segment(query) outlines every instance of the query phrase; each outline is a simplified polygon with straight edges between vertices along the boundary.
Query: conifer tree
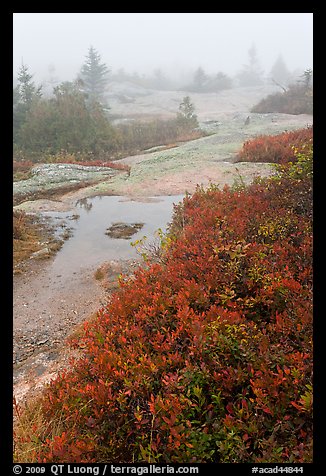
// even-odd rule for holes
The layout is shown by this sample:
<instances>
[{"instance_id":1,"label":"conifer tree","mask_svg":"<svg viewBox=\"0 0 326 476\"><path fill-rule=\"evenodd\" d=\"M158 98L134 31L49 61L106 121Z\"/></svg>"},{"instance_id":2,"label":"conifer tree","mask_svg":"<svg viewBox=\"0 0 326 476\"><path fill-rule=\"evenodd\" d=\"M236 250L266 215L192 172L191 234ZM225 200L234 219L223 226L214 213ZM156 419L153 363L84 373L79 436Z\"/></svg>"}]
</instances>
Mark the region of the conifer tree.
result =
<instances>
[{"instance_id":1,"label":"conifer tree","mask_svg":"<svg viewBox=\"0 0 326 476\"><path fill-rule=\"evenodd\" d=\"M270 77L275 81L279 83L284 86L285 84L286 86L289 81L290 77L291 76L283 59L282 55L279 55L277 59L273 65L270 72Z\"/></svg>"},{"instance_id":2,"label":"conifer tree","mask_svg":"<svg viewBox=\"0 0 326 476\"><path fill-rule=\"evenodd\" d=\"M104 95L105 95L106 86L108 81L108 75L110 71L106 64L101 62L101 58L99 54L93 46L88 49L88 53L86 60L81 69L80 78L82 81L82 89L86 96L87 104L92 107L97 103L99 103L103 106L107 106Z\"/></svg>"},{"instance_id":3,"label":"conifer tree","mask_svg":"<svg viewBox=\"0 0 326 476\"><path fill-rule=\"evenodd\" d=\"M42 96L41 92L42 86L37 87L33 81L32 82L33 75L29 73L28 66L23 63L22 64L18 72L17 81L18 82L16 86L13 90L13 134L14 142L17 140L20 129L25 122L33 104Z\"/></svg>"},{"instance_id":4,"label":"conifer tree","mask_svg":"<svg viewBox=\"0 0 326 476\"><path fill-rule=\"evenodd\" d=\"M195 72L193 82L195 90L201 91L203 88L208 78L207 77L203 69L204 68L199 67Z\"/></svg>"},{"instance_id":5,"label":"conifer tree","mask_svg":"<svg viewBox=\"0 0 326 476\"><path fill-rule=\"evenodd\" d=\"M260 63L258 59L256 48L253 43L248 52L249 60L248 64L244 65L242 71L237 75L239 80L240 86L256 86L263 83L262 75L263 77L263 71L260 66Z\"/></svg>"},{"instance_id":6,"label":"conifer tree","mask_svg":"<svg viewBox=\"0 0 326 476\"><path fill-rule=\"evenodd\" d=\"M34 100L41 97L41 86L36 87L34 82L32 81L33 75L28 72L28 66L22 63L22 64L18 73L18 82L19 102L23 103L28 109L31 105Z\"/></svg>"},{"instance_id":7,"label":"conifer tree","mask_svg":"<svg viewBox=\"0 0 326 476\"><path fill-rule=\"evenodd\" d=\"M182 127L188 129L193 129L197 127L198 127L198 123L197 116L195 113L195 107L191 100L189 96L185 96L179 106L179 111L177 114L177 123Z\"/></svg>"}]
</instances>

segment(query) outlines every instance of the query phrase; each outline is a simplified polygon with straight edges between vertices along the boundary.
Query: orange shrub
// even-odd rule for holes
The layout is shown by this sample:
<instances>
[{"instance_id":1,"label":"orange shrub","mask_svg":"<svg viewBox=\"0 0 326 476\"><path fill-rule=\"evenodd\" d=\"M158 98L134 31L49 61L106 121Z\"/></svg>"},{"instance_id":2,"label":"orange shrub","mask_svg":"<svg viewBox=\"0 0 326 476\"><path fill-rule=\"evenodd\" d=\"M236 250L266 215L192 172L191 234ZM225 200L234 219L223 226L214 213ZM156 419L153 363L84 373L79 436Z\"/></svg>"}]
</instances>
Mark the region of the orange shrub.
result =
<instances>
[{"instance_id":1,"label":"orange shrub","mask_svg":"<svg viewBox=\"0 0 326 476\"><path fill-rule=\"evenodd\" d=\"M237 162L243 161L254 162L263 162L284 164L286 163L296 161L296 152L303 153L312 144L313 138L313 128L309 126L310 127L289 132L284 132L275 136L269 135L262 135L250 140L246 141L237 156Z\"/></svg>"},{"instance_id":2,"label":"orange shrub","mask_svg":"<svg viewBox=\"0 0 326 476\"><path fill-rule=\"evenodd\" d=\"M60 435L44 438L44 444L38 454L38 462L157 462L161 463L226 462L310 462L312 457L312 211L311 180L304 177L297 179L287 177L283 179L269 179L240 190L210 188L206 191L199 188L191 197L187 196L175 209L169 244L165 251L164 264L148 263L147 269L140 267L132 279L120 279L121 286L107 306L99 310L97 322L86 323L84 335L71 343L84 349L84 354L71 370L61 374L50 386L43 398L43 416L50 423L59 415L64 428Z\"/></svg>"}]
</instances>

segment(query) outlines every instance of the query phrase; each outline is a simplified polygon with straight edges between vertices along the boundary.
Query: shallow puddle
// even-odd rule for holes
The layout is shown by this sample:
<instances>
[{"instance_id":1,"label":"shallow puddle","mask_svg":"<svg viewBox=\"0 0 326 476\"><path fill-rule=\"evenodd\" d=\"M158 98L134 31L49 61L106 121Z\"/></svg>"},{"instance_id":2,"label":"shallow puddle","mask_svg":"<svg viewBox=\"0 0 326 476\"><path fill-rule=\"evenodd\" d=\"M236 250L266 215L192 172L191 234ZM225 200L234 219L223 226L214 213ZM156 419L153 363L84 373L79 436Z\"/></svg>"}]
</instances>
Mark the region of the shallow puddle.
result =
<instances>
[{"instance_id":1,"label":"shallow puddle","mask_svg":"<svg viewBox=\"0 0 326 476\"><path fill-rule=\"evenodd\" d=\"M129 259L138 256L135 247L130 246L132 242L146 236L149 242L154 239L156 231L160 228L164 231L171 220L173 212L173 203L179 203L183 198L183 194L182 195L168 196L153 197L144 201L136 201L119 196L99 196L78 201L74 212L44 212L43 215L52 217L57 220L65 220L72 231L72 235L65 243L54 259L51 272L68 278L82 268L97 267L105 261L123 259ZM143 227L127 239L113 238L106 234L107 230L117 222L126 224L143 223Z\"/></svg>"}]
</instances>

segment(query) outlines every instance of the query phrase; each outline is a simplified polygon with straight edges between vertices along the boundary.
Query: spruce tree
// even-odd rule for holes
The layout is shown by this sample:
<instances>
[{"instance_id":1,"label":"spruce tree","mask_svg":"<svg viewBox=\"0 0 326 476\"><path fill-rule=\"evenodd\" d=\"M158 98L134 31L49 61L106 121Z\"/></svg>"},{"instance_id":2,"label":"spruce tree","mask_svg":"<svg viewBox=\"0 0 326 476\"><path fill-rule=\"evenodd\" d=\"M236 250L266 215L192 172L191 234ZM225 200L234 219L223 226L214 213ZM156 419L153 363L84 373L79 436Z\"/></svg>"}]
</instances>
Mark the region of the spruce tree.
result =
<instances>
[{"instance_id":1,"label":"spruce tree","mask_svg":"<svg viewBox=\"0 0 326 476\"><path fill-rule=\"evenodd\" d=\"M287 85L290 79L290 73L283 59L282 55L279 55L277 59L273 65L270 72L270 76L275 82L280 83L284 86Z\"/></svg>"},{"instance_id":2,"label":"spruce tree","mask_svg":"<svg viewBox=\"0 0 326 476\"><path fill-rule=\"evenodd\" d=\"M200 67L195 71L194 76L193 82L194 86L194 90L199 91L200 91L203 89L206 82L208 78L207 77L203 69L203 68Z\"/></svg>"},{"instance_id":3,"label":"spruce tree","mask_svg":"<svg viewBox=\"0 0 326 476\"><path fill-rule=\"evenodd\" d=\"M107 106L104 95L108 79L108 75L110 71L105 63L101 63L101 58L99 54L93 46L88 49L88 53L86 60L81 69L80 78L82 81L82 89L86 96L87 104L92 107L97 103L99 103L103 106Z\"/></svg>"},{"instance_id":4,"label":"spruce tree","mask_svg":"<svg viewBox=\"0 0 326 476\"><path fill-rule=\"evenodd\" d=\"M188 129L193 129L198 127L198 123L197 116L195 113L195 107L191 100L189 96L185 96L179 106L179 111L177 114L177 123L181 128Z\"/></svg>"},{"instance_id":5,"label":"spruce tree","mask_svg":"<svg viewBox=\"0 0 326 476\"><path fill-rule=\"evenodd\" d=\"M13 90L13 138L15 144L19 139L19 132L27 119L29 111L30 111L32 106L37 100L41 98L41 86L37 87L33 81L32 82L33 75L29 73L28 66L22 63L22 64L18 72L17 81L18 81L17 85Z\"/></svg>"},{"instance_id":6,"label":"spruce tree","mask_svg":"<svg viewBox=\"0 0 326 476\"><path fill-rule=\"evenodd\" d=\"M32 81L33 75L28 72L28 66L23 64L22 64L18 73L18 82L19 102L25 105L28 110L33 102L33 100L37 99L41 97L41 86L36 87L34 82Z\"/></svg>"},{"instance_id":7,"label":"spruce tree","mask_svg":"<svg viewBox=\"0 0 326 476\"><path fill-rule=\"evenodd\" d=\"M244 87L251 86L257 86L263 84L263 80L262 78L263 74L263 70L261 69L257 54L256 48L253 43L248 52L249 60L248 64L244 65L242 70L237 76L239 81L239 85Z\"/></svg>"}]
</instances>

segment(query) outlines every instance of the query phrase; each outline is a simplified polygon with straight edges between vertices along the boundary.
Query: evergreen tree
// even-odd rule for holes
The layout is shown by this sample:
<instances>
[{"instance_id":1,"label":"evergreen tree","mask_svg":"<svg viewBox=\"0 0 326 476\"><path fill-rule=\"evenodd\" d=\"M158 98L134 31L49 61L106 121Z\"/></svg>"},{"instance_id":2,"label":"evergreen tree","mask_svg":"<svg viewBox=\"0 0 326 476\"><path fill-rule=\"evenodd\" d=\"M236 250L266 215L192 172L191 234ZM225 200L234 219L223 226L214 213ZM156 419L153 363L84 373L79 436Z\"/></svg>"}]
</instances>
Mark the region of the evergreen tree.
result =
<instances>
[{"instance_id":1,"label":"evergreen tree","mask_svg":"<svg viewBox=\"0 0 326 476\"><path fill-rule=\"evenodd\" d=\"M81 69L80 78L82 81L82 89L85 93L87 98L87 104L93 107L95 103L99 103L103 106L107 107L104 96L106 87L108 80L108 75L110 71L105 63L101 63L101 58L98 52L91 46L89 49L86 60Z\"/></svg>"},{"instance_id":2,"label":"evergreen tree","mask_svg":"<svg viewBox=\"0 0 326 476\"><path fill-rule=\"evenodd\" d=\"M47 96L51 96L53 92L53 90L60 82L57 76L56 75L56 69L54 65L50 64L48 67L48 77L44 82L44 88Z\"/></svg>"},{"instance_id":3,"label":"evergreen tree","mask_svg":"<svg viewBox=\"0 0 326 476\"><path fill-rule=\"evenodd\" d=\"M33 101L41 97L41 92L42 86L36 87L34 82L32 81L33 75L28 72L28 66L23 64L22 64L20 69L18 73L18 83L19 101L26 106L27 109L29 109Z\"/></svg>"},{"instance_id":4,"label":"evergreen tree","mask_svg":"<svg viewBox=\"0 0 326 476\"><path fill-rule=\"evenodd\" d=\"M193 104L191 101L189 96L185 96L179 106L179 111L177 114L177 121L178 125L182 128L189 129L193 129L197 127L198 127L198 123L197 116L195 113L195 108Z\"/></svg>"},{"instance_id":5,"label":"evergreen tree","mask_svg":"<svg viewBox=\"0 0 326 476\"><path fill-rule=\"evenodd\" d=\"M20 95L19 93L19 89L18 84L17 86L13 88L13 130L14 140L17 133L17 132L19 128L19 122L20 124L19 116L18 112Z\"/></svg>"},{"instance_id":6,"label":"evergreen tree","mask_svg":"<svg viewBox=\"0 0 326 476\"><path fill-rule=\"evenodd\" d=\"M286 85L289 81L290 77L291 76L281 55L280 54L271 69L270 74L271 79L278 83L282 85Z\"/></svg>"},{"instance_id":7,"label":"evergreen tree","mask_svg":"<svg viewBox=\"0 0 326 476\"><path fill-rule=\"evenodd\" d=\"M84 156L91 153L93 158L111 152L116 149L117 139L115 130L106 117L102 107L99 103L94 103L92 108L87 107L84 93L80 91L78 81L73 82L65 81L54 88L54 95L49 99L42 99L33 103L27 118L20 130L17 144L24 153L38 159L45 154L56 154L63 151L73 154L80 154Z\"/></svg>"},{"instance_id":8,"label":"evergreen tree","mask_svg":"<svg viewBox=\"0 0 326 476\"><path fill-rule=\"evenodd\" d=\"M255 45L253 44L248 51L249 61L247 65L244 65L243 69L238 75L239 82L240 86L254 86L259 85L263 83L262 76L263 72L260 66Z\"/></svg>"},{"instance_id":9,"label":"evergreen tree","mask_svg":"<svg viewBox=\"0 0 326 476\"><path fill-rule=\"evenodd\" d=\"M161 69L158 68L154 70L154 76L152 82L152 87L156 89L163 90L164 90L168 89L170 85L168 80L164 73L163 73Z\"/></svg>"},{"instance_id":10,"label":"evergreen tree","mask_svg":"<svg viewBox=\"0 0 326 476\"><path fill-rule=\"evenodd\" d=\"M41 86L37 87L33 81L32 82L33 75L29 73L28 66L22 63L22 64L18 72L18 76L17 78L18 82L17 86L13 90L13 136L14 144L18 139L19 131L20 131L27 118L29 112L35 102L41 98Z\"/></svg>"},{"instance_id":11,"label":"evergreen tree","mask_svg":"<svg viewBox=\"0 0 326 476\"><path fill-rule=\"evenodd\" d=\"M218 72L215 76L208 80L204 88L205 92L217 92L223 90L232 88L232 81L230 77L224 73L222 72Z\"/></svg>"},{"instance_id":12,"label":"evergreen tree","mask_svg":"<svg viewBox=\"0 0 326 476\"><path fill-rule=\"evenodd\" d=\"M304 71L304 72L301 76L302 79L299 80L299 82L303 83L303 86L306 91L312 87L313 73L312 69L309 68Z\"/></svg>"},{"instance_id":13,"label":"evergreen tree","mask_svg":"<svg viewBox=\"0 0 326 476\"><path fill-rule=\"evenodd\" d=\"M208 78L207 77L203 69L204 68L199 67L195 72L194 75L193 83L194 85L194 89L200 91L202 90Z\"/></svg>"}]
</instances>

